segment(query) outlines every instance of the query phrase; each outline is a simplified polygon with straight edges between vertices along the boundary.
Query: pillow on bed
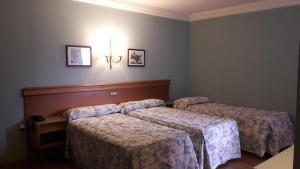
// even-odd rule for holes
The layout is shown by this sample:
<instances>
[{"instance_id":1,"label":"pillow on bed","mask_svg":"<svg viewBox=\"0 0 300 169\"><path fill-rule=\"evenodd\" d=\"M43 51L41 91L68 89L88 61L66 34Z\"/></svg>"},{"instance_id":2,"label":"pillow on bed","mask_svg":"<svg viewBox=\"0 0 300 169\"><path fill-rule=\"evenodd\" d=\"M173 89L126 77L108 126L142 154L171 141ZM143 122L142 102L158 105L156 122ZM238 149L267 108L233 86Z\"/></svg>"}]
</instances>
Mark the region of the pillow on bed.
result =
<instances>
[{"instance_id":1,"label":"pillow on bed","mask_svg":"<svg viewBox=\"0 0 300 169\"><path fill-rule=\"evenodd\" d=\"M94 106L96 112L96 116L98 116L108 114L119 113L121 111L121 107L119 105L113 104L107 104L103 105L100 105Z\"/></svg>"},{"instance_id":2,"label":"pillow on bed","mask_svg":"<svg viewBox=\"0 0 300 169\"><path fill-rule=\"evenodd\" d=\"M174 104L174 108L183 109L187 108L188 106L193 105L204 103L206 103L210 102L209 98L201 96L198 96L194 97L187 97L175 100Z\"/></svg>"},{"instance_id":3,"label":"pillow on bed","mask_svg":"<svg viewBox=\"0 0 300 169\"><path fill-rule=\"evenodd\" d=\"M121 107L115 104L106 104L104 105L90 106L74 108L68 110L64 112L63 116L68 118L68 120L72 120L80 118L89 117L101 116L102 115L116 113L120 112L121 108Z\"/></svg>"},{"instance_id":4,"label":"pillow on bed","mask_svg":"<svg viewBox=\"0 0 300 169\"><path fill-rule=\"evenodd\" d=\"M125 102L118 104L122 107L121 112L121 113L125 114L131 111L133 111L137 109L141 109L148 108L152 107L165 106L165 104L163 100L157 99L144 99L146 100L134 101Z\"/></svg>"}]
</instances>

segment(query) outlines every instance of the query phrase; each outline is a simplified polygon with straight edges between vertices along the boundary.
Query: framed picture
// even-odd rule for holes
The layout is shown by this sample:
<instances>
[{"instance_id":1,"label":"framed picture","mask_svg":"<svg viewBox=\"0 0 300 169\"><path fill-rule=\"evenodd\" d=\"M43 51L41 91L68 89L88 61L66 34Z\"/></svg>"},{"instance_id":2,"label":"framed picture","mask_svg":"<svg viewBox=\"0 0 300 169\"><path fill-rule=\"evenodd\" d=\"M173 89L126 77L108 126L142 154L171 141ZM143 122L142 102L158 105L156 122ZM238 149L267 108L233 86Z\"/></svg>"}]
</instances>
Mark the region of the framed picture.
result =
<instances>
[{"instance_id":1,"label":"framed picture","mask_svg":"<svg viewBox=\"0 0 300 169\"><path fill-rule=\"evenodd\" d=\"M69 66L85 66L89 67L92 66L92 53L91 46L84 46L70 45L66 45L66 65Z\"/></svg>"},{"instance_id":2,"label":"framed picture","mask_svg":"<svg viewBox=\"0 0 300 169\"><path fill-rule=\"evenodd\" d=\"M128 49L128 66L137 67L144 67L145 65L145 50L141 49Z\"/></svg>"}]
</instances>

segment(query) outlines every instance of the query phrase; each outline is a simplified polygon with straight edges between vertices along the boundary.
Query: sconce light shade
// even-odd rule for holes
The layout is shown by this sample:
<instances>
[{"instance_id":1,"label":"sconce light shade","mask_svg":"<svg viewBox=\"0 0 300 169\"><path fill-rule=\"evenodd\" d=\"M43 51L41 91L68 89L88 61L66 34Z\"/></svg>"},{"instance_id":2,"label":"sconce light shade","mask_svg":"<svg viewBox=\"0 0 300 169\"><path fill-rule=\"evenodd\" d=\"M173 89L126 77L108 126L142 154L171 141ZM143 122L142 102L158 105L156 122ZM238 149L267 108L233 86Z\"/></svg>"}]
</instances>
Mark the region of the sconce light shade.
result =
<instances>
[{"instance_id":1,"label":"sconce light shade","mask_svg":"<svg viewBox=\"0 0 300 169\"><path fill-rule=\"evenodd\" d=\"M110 38L109 43L109 55L107 55L105 56L107 61L107 64L108 62L111 70L112 68L112 63L118 63L122 60L122 56L118 56L118 60L114 60L113 58L112 49L112 43L111 45L112 41Z\"/></svg>"}]
</instances>

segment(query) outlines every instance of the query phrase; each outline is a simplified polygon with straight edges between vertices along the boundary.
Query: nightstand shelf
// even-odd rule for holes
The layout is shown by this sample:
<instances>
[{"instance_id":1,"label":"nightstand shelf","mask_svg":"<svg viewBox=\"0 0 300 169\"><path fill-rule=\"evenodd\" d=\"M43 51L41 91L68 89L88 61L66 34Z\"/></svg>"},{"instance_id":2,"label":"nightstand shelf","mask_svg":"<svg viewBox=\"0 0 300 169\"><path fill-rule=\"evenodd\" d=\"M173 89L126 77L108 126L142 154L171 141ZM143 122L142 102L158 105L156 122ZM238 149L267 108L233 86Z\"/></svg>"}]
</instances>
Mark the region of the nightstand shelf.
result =
<instances>
[{"instance_id":1,"label":"nightstand shelf","mask_svg":"<svg viewBox=\"0 0 300 169\"><path fill-rule=\"evenodd\" d=\"M33 122L32 125L33 129L32 142L31 142L35 149L39 150L54 147L60 146L65 144L66 130L67 124L67 120L60 116L54 116L52 117L48 117L43 121Z\"/></svg>"}]
</instances>

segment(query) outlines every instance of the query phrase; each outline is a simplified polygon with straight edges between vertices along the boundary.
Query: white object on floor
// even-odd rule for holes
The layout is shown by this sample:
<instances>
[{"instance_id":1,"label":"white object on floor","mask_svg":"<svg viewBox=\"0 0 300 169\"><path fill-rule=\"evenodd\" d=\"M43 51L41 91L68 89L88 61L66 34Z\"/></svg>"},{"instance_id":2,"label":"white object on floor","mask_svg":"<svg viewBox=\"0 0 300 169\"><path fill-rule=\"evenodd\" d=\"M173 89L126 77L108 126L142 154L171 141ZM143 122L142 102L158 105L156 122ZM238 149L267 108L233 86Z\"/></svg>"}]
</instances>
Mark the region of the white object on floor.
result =
<instances>
[{"instance_id":1,"label":"white object on floor","mask_svg":"<svg viewBox=\"0 0 300 169\"><path fill-rule=\"evenodd\" d=\"M254 167L254 169L293 169L293 165L294 151L294 145L290 147L283 151L266 161Z\"/></svg>"}]
</instances>

